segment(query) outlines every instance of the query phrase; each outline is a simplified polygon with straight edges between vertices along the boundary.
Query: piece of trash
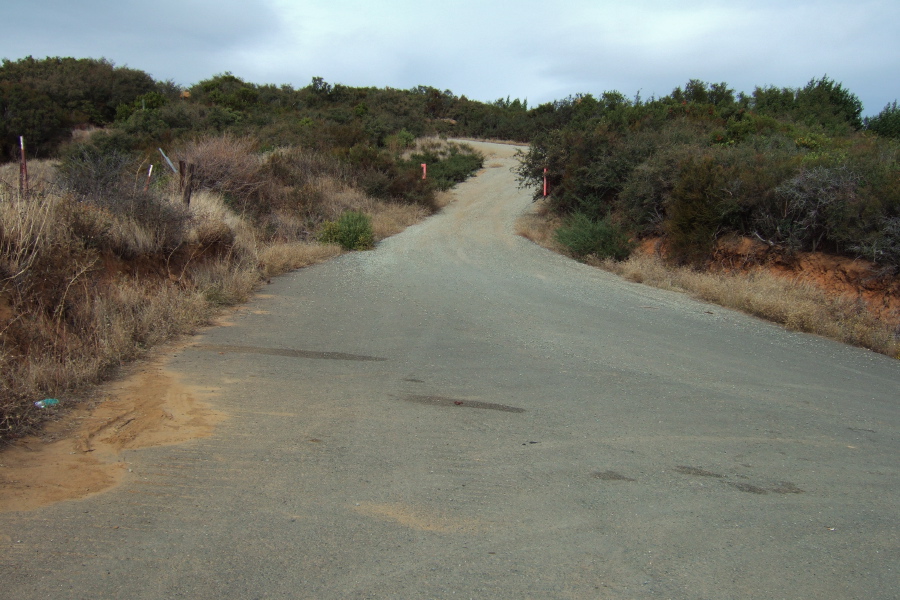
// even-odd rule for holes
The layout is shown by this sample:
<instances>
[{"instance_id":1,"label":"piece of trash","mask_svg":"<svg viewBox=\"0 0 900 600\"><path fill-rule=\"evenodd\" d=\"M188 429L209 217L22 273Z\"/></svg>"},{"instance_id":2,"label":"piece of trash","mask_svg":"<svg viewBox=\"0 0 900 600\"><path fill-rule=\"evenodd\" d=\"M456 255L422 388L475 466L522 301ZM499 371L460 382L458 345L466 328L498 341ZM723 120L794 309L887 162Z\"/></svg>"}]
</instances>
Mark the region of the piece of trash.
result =
<instances>
[{"instance_id":1,"label":"piece of trash","mask_svg":"<svg viewBox=\"0 0 900 600\"><path fill-rule=\"evenodd\" d=\"M458 406L461 405L463 405L463 401L457 401L459 400L455 401L454 400L454 404Z\"/></svg>"},{"instance_id":2,"label":"piece of trash","mask_svg":"<svg viewBox=\"0 0 900 600\"><path fill-rule=\"evenodd\" d=\"M34 405L39 408L44 408L52 406L55 406L59 404L59 399L45 399L43 400L34 402Z\"/></svg>"},{"instance_id":3,"label":"piece of trash","mask_svg":"<svg viewBox=\"0 0 900 600\"><path fill-rule=\"evenodd\" d=\"M528 442L522 444L522 445L537 444L541 442L533 441L528 441Z\"/></svg>"}]
</instances>

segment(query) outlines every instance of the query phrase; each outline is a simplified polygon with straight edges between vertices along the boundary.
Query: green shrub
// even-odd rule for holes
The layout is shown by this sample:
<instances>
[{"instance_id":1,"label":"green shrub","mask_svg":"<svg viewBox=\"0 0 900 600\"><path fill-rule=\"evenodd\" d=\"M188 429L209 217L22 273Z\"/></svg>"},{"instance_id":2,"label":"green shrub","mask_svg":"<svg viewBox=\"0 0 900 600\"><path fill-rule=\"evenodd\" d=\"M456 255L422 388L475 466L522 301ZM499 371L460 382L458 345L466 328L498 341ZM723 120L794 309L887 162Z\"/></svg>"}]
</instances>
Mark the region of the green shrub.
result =
<instances>
[{"instance_id":1,"label":"green shrub","mask_svg":"<svg viewBox=\"0 0 900 600\"><path fill-rule=\"evenodd\" d=\"M892 104L888 104L876 117L867 118L865 124L867 130L872 131L881 136L896 139L900 139L900 108L898 108L896 99Z\"/></svg>"},{"instance_id":2,"label":"green shrub","mask_svg":"<svg viewBox=\"0 0 900 600\"><path fill-rule=\"evenodd\" d=\"M681 165L691 157L702 153L703 147L697 144L682 143L664 146L645 161L633 169L618 197L618 213L625 217L638 236L659 235L663 234L663 224L666 214L666 208L671 204L671 195L681 173Z\"/></svg>"},{"instance_id":3,"label":"green shrub","mask_svg":"<svg viewBox=\"0 0 900 600\"><path fill-rule=\"evenodd\" d=\"M668 219L665 225L670 258L676 262L684 264L697 263L707 258L717 237L723 230L728 216L736 207L728 200L726 171L711 156L698 159L690 159L682 169L680 176L671 194L671 203L667 210Z\"/></svg>"},{"instance_id":4,"label":"green shrub","mask_svg":"<svg viewBox=\"0 0 900 600\"><path fill-rule=\"evenodd\" d=\"M90 197L101 196L121 187L134 161L130 148L130 137L119 133L114 135L104 134L95 135L89 143L72 144L63 155L57 170L59 182L66 188L81 196Z\"/></svg>"},{"instance_id":5,"label":"green shrub","mask_svg":"<svg viewBox=\"0 0 900 600\"><path fill-rule=\"evenodd\" d=\"M582 213L577 213L568 218L564 225L556 230L555 235L557 241L569 250L574 256L581 258L589 255L593 255L601 259L610 258L617 260L623 260L629 256L634 247L626 232L608 217L600 220L593 220L588 216Z\"/></svg>"},{"instance_id":6,"label":"green shrub","mask_svg":"<svg viewBox=\"0 0 900 600\"><path fill-rule=\"evenodd\" d=\"M756 87L750 105L758 113L781 119L789 119L796 123L819 127L834 133L845 133L862 128L862 104L858 97L838 83L825 76L819 79L812 79L801 89L767 87L763 88Z\"/></svg>"},{"instance_id":7,"label":"green shrub","mask_svg":"<svg viewBox=\"0 0 900 600\"><path fill-rule=\"evenodd\" d=\"M374 236L370 217L364 213L352 211L345 211L336 222L325 222L318 239L324 243L336 243L348 250L368 250L374 245Z\"/></svg>"},{"instance_id":8,"label":"green shrub","mask_svg":"<svg viewBox=\"0 0 900 600\"><path fill-rule=\"evenodd\" d=\"M396 135L400 148L406 149L412 146L415 140L415 135L404 128Z\"/></svg>"},{"instance_id":9,"label":"green shrub","mask_svg":"<svg viewBox=\"0 0 900 600\"><path fill-rule=\"evenodd\" d=\"M797 120L809 124L817 124L833 131L840 131L842 126L847 125L856 130L862 127L861 115L863 107L858 97L843 86L825 76L820 79L813 79L803 88L796 91L796 107L795 112Z\"/></svg>"},{"instance_id":10,"label":"green shrub","mask_svg":"<svg viewBox=\"0 0 900 600\"><path fill-rule=\"evenodd\" d=\"M440 191L444 191L465 180L483 166L484 158L481 154L466 146L460 147L452 143L445 149L428 151L421 153L413 154L408 162L409 167L418 174L421 163L427 164L427 176L431 186Z\"/></svg>"},{"instance_id":11,"label":"green shrub","mask_svg":"<svg viewBox=\"0 0 900 600\"><path fill-rule=\"evenodd\" d=\"M51 153L69 135L64 112L52 102L50 96L19 84L0 81L0 163L18 157L19 135L25 138L29 155L45 156Z\"/></svg>"}]
</instances>

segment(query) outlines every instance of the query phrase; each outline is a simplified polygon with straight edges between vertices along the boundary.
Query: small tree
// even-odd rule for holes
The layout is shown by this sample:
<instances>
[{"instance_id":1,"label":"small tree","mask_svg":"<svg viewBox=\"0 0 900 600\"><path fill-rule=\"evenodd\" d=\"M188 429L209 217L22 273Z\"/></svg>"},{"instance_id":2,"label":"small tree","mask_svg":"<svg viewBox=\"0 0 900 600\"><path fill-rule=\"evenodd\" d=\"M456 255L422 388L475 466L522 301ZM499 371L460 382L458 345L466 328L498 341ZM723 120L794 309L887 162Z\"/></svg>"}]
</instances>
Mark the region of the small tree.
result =
<instances>
[{"instance_id":1,"label":"small tree","mask_svg":"<svg viewBox=\"0 0 900 600\"><path fill-rule=\"evenodd\" d=\"M796 101L797 120L809 124L820 124L829 128L845 123L858 130L862 128L862 122L861 115L863 107L858 97L838 83L825 76L820 79L813 79L803 88L796 93Z\"/></svg>"},{"instance_id":2,"label":"small tree","mask_svg":"<svg viewBox=\"0 0 900 600\"><path fill-rule=\"evenodd\" d=\"M866 119L865 124L866 129L884 137L900 139L900 110L896 100L892 103L887 105L877 116Z\"/></svg>"}]
</instances>

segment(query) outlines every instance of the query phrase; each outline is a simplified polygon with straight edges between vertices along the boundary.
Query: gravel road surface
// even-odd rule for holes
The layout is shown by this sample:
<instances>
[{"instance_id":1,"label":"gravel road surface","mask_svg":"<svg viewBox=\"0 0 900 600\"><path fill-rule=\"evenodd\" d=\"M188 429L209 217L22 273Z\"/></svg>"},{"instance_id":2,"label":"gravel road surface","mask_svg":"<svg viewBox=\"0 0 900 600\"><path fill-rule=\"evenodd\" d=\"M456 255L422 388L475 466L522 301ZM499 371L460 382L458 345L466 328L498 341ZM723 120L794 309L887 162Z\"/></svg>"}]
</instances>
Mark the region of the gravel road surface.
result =
<instances>
[{"instance_id":1,"label":"gravel road surface","mask_svg":"<svg viewBox=\"0 0 900 600\"><path fill-rule=\"evenodd\" d=\"M228 416L210 437L122 454L131 471L122 484L107 493L31 511L0 514L0 598L248 599L253 598L360 599L364 598L601 599L898 598L900 579L900 361L811 336L790 332L741 314L631 283L548 252L513 234L513 221L530 206L529 192L517 189L511 169L514 147L478 144L489 156L483 173L456 189L457 200L441 214L379 245L278 279L228 326L210 329L171 359L169 367L194 386L219 390L213 406Z\"/></svg>"}]
</instances>

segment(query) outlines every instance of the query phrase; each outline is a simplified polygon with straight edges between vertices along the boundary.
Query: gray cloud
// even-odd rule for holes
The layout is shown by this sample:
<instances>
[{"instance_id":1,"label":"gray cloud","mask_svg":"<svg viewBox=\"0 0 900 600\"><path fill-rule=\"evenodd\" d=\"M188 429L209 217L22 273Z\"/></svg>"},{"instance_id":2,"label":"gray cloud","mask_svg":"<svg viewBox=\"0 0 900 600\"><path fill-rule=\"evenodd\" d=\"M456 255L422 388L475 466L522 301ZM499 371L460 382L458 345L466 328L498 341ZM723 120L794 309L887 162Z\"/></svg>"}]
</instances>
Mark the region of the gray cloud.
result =
<instances>
[{"instance_id":1,"label":"gray cloud","mask_svg":"<svg viewBox=\"0 0 900 600\"><path fill-rule=\"evenodd\" d=\"M122 2L38 0L9 6L0 25L0 57L51 56L102 57L187 85L227 70L251 82L306 85L313 75L349 85L409 88L422 83L485 101L508 96L528 99L532 105L578 93L616 89L630 96L640 89L643 96L664 95L693 77L712 82L725 81L740 91L750 92L755 85L803 86L809 79L827 74L858 94L871 114L899 96L900 42L894 27L900 19L900 5L893 0L822 0L785 3L781 0L688 0L677 2L658 0L607 1L568 0L552 3L529 0L459 1L441 4L385 0L378 4L359 0L267 0L254 3L159 0L148 5L129 0Z\"/></svg>"}]
</instances>

